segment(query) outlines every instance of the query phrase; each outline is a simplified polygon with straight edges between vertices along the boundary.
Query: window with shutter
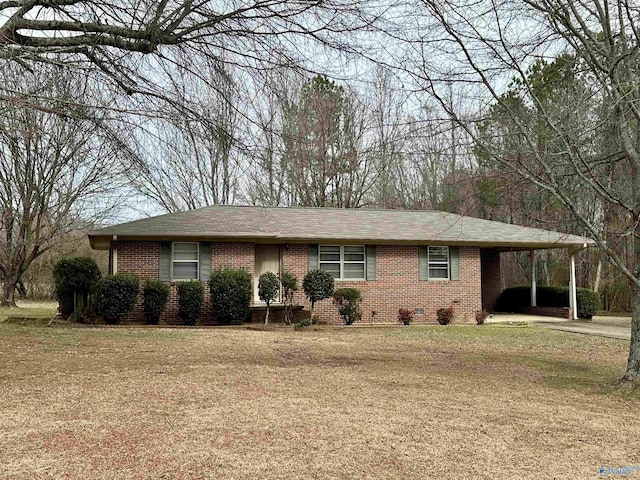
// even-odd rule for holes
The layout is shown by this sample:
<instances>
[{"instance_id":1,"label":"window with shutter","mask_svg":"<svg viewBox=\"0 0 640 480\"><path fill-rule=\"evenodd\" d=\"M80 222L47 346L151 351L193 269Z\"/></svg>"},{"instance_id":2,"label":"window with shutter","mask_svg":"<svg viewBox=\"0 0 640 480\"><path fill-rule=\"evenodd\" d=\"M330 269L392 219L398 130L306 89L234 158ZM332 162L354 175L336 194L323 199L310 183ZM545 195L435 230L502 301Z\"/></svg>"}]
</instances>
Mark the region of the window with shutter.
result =
<instances>
[{"instance_id":1,"label":"window with shutter","mask_svg":"<svg viewBox=\"0 0 640 480\"><path fill-rule=\"evenodd\" d=\"M197 280L199 277L199 244L196 242L174 242L172 252L172 280L176 281L185 280Z\"/></svg>"},{"instance_id":2,"label":"window with shutter","mask_svg":"<svg viewBox=\"0 0 640 480\"><path fill-rule=\"evenodd\" d=\"M319 268L328 271L335 279L350 280L365 280L366 262L365 246L339 245L319 245L319 251L318 262Z\"/></svg>"},{"instance_id":3,"label":"window with shutter","mask_svg":"<svg viewBox=\"0 0 640 480\"><path fill-rule=\"evenodd\" d=\"M428 274L430 280L449 280L449 247L443 246L430 246L428 249Z\"/></svg>"}]
</instances>

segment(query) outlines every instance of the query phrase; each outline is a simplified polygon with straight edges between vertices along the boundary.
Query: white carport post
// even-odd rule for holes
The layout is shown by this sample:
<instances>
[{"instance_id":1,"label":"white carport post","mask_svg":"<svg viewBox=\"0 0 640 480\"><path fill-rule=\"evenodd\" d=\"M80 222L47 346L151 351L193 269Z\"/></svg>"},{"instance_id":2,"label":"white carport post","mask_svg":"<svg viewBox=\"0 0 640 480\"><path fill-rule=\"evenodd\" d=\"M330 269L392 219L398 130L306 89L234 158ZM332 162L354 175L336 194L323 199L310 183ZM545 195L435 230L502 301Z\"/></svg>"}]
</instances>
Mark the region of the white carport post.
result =
<instances>
[{"instance_id":1,"label":"white carport post","mask_svg":"<svg viewBox=\"0 0 640 480\"><path fill-rule=\"evenodd\" d=\"M536 259L535 250L530 250L531 270L531 306L536 308L537 304L537 294L536 271Z\"/></svg>"},{"instance_id":2,"label":"white carport post","mask_svg":"<svg viewBox=\"0 0 640 480\"><path fill-rule=\"evenodd\" d=\"M117 239L117 235L113 235L112 240L112 254L111 259L112 263L111 268L111 273L114 275L118 273L118 256Z\"/></svg>"},{"instance_id":3,"label":"white carport post","mask_svg":"<svg viewBox=\"0 0 640 480\"><path fill-rule=\"evenodd\" d=\"M576 280L575 257L575 249L567 249L570 257L570 270L569 293L569 300L571 313L573 321L578 319L577 312L577 301Z\"/></svg>"}]
</instances>

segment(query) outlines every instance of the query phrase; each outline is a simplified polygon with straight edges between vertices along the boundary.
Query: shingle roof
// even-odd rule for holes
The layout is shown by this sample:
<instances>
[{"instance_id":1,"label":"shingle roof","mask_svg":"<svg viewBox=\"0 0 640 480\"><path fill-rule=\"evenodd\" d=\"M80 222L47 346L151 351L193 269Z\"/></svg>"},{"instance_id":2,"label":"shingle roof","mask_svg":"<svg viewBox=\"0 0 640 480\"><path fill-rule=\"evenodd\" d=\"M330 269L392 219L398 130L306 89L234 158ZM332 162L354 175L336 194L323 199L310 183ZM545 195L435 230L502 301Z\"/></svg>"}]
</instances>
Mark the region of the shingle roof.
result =
<instances>
[{"instance_id":1,"label":"shingle roof","mask_svg":"<svg viewBox=\"0 0 640 480\"><path fill-rule=\"evenodd\" d=\"M333 241L379 243L436 243L456 245L498 246L508 248L550 248L593 244L592 240L584 237L463 216L439 211L417 211L279 207L212 206L193 210L163 215L115 225L87 233L93 245L96 239L117 235L119 239L166 238L164 239L195 237L203 239L222 239L252 241L309 242L329 242Z\"/></svg>"}]
</instances>

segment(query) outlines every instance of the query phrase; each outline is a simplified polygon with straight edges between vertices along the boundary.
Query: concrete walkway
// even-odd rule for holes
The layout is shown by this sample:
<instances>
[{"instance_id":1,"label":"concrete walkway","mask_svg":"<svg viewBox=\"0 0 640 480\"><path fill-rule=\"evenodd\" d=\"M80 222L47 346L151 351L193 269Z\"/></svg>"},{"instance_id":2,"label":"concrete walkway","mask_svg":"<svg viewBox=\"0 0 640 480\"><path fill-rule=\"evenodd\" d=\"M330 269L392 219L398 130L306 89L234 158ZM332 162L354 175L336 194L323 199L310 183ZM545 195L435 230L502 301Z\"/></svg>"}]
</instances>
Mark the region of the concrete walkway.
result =
<instances>
[{"instance_id":1,"label":"concrete walkway","mask_svg":"<svg viewBox=\"0 0 640 480\"><path fill-rule=\"evenodd\" d=\"M559 318L516 314L495 314L489 323L519 322L528 322L533 323L541 327L556 330L582 334L600 336L626 340L630 340L631 331L630 333L631 317L625 317L594 316L591 321L582 321L584 320L571 321Z\"/></svg>"}]
</instances>

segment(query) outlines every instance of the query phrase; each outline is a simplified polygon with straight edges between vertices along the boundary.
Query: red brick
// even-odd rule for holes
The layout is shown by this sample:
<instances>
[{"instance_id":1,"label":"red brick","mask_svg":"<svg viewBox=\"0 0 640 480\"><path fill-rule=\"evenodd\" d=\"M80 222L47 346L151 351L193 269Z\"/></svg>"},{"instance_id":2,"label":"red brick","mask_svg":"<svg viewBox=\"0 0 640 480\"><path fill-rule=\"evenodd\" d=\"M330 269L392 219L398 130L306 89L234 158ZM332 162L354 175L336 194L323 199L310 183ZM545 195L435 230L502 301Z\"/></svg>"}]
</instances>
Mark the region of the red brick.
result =
<instances>
[{"instance_id":1,"label":"red brick","mask_svg":"<svg viewBox=\"0 0 640 480\"><path fill-rule=\"evenodd\" d=\"M480 249L476 247L460 247L460 266L461 280L420 281L418 271L418 246L381 245L377 247L377 281L336 281L336 287L357 287L362 293L363 323L396 323L398 308L423 309L425 314L417 314L414 318L415 323L436 323L436 310L452 306L456 312L454 323L475 323L475 311L482 309L481 294L481 268ZM118 243L118 271L136 273L143 281L149 278L158 279L159 242L133 242L127 241ZM212 243L212 268L226 267L244 268L254 276L254 243ZM296 275L301 285L308 268L308 245L293 244L281 247L281 266ZM317 319L333 323L342 322L330 298L316 304ZM172 283L170 304L162 318L165 323L177 323L177 307L176 284ZM124 320L130 322L145 321L140 301L134 313ZM295 296L294 301L309 310L310 304L300 289ZM212 322L207 292L202 323L207 324Z\"/></svg>"}]
</instances>

